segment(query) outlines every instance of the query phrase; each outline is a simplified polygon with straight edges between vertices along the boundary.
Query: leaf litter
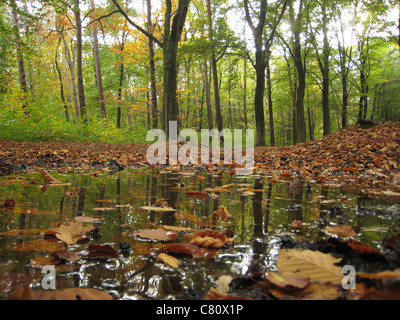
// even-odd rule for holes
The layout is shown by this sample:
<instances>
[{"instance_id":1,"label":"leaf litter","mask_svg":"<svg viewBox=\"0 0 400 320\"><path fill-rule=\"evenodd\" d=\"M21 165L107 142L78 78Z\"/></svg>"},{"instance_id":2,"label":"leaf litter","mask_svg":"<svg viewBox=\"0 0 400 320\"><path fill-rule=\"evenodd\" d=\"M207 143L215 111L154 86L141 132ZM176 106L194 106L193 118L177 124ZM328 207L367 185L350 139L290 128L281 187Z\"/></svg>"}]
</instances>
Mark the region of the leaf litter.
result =
<instances>
[{"instance_id":1,"label":"leaf litter","mask_svg":"<svg viewBox=\"0 0 400 320\"><path fill-rule=\"evenodd\" d=\"M183 209L180 203L163 200L144 202L145 196L130 198L128 205L119 201L112 208L94 207L98 214L95 218L88 216L48 229L1 229L1 236L28 239L12 247L15 252L49 252L42 263L73 265L92 259L119 259L128 251L128 257L143 257L147 263L130 266L136 270L131 276L122 275L122 283L129 282L133 277L156 266L155 261L182 272L188 265L193 266L214 259L221 261L241 247L244 228L229 234L226 228L238 223L237 213L231 213L232 203L222 200L239 192L238 206L252 199L254 211L259 196L263 197L273 187L286 186L292 198L274 196L280 208L276 210L282 215L294 216L287 224L287 234L277 229L263 235L268 238L278 239L279 248L275 263L276 272L265 266L267 253L256 254L244 274L218 274L219 281L206 292L199 289L198 298L219 300L232 299L383 299L400 297L395 285L400 281L398 225L383 227L375 224L362 226L351 224L353 220L332 204L346 206L346 200L323 198L310 202L312 211L321 215L307 217L299 215L299 207L293 203L283 211L284 201L296 201L296 191L306 185L309 193L315 184L323 188L340 187L342 192L355 192L366 198L371 197L389 201L398 199L400 170L398 154L400 126L390 122L364 130L355 125L325 138L293 146L278 148L256 148L255 173L256 181L261 177L262 184L237 190L231 180L213 186L205 184L207 178L191 173L183 176L189 178L193 175L200 188L188 190L182 182L170 188L171 192L185 195L194 205ZM103 172L117 173L126 168L135 167L140 171L149 168L144 160L145 146L90 145L80 144L54 144L5 142L2 148L9 157L2 166L2 172L8 179L1 181L1 188L25 188L38 183L33 177L14 179L10 173L39 171L44 180L42 191L54 193L49 187L54 185L69 187L64 175L87 171L94 178L101 179ZM142 209L141 219L149 219L159 226L153 229L141 221L139 231L120 233L118 239L108 236L108 243L95 243L111 219L120 214L122 208L135 218ZM357 268L357 289L346 291L340 286L343 275L341 267L350 264ZM6 292L9 298L37 299L47 296L38 290L31 290L29 286L16 286ZM11 215L18 212L21 200L16 197L0 198L0 209ZM83 198L83 193L75 187L62 191L65 202ZM376 209L371 217L379 216L382 220L394 218L398 211ZM210 175L219 176L223 170L232 177L233 165L222 169L210 164L207 170ZM364 243L365 234L377 231L382 237L374 239L374 248ZM180 165L162 172L156 167L157 175L183 173ZM101 294L84 292L76 293L71 287L72 297L87 295L92 298L105 299ZM202 217L196 206L207 204L209 217ZM360 219L367 219L368 212L360 205L356 213ZM168 220L172 217L181 224L168 226ZM48 170L58 168L58 176L54 177ZM58 291L47 299L63 297ZM10 162L25 163L26 170ZM271 198L261 204L269 209ZM120 242L120 251L115 249L115 242ZM213 210L209 206L209 201L215 201ZM101 228L93 227L90 223L101 224ZM97 161L100 153L105 161ZM40 263L38 255L32 263ZM314 233L312 241L306 235ZM88 247L83 241L90 241Z\"/></svg>"}]
</instances>

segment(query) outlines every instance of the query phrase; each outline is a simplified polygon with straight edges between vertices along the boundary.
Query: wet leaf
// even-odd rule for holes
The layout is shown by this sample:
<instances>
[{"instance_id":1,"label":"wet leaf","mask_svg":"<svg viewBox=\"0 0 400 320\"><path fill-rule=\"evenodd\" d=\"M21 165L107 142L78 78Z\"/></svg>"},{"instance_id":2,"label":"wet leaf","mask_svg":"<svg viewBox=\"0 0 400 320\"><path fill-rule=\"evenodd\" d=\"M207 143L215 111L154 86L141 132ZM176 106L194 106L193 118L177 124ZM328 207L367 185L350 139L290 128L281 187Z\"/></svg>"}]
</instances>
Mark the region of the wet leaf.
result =
<instances>
[{"instance_id":1,"label":"wet leaf","mask_svg":"<svg viewBox=\"0 0 400 320\"><path fill-rule=\"evenodd\" d=\"M226 245L227 244L232 243L234 242L234 238L229 238L224 234L220 232L208 229L204 229L206 230L201 230L195 233L193 237L189 243L194 244L198 246L211 248L218 249Z\"/></svg>"},{"instance_id":2,"label":"wet leaf","mask_svg":"<svg viewBox=\"0 0 400 320\"><path fill-rule=\"evenodd\" d=\"M206 248L202 248L193 244L188 243L182 244L174 243L170 243L160 248L160 251L164 252L177 253L188 255L193 257L194 258L201 258L206 257L210 255L210 252L212 257L212 252Z\"/></svg>"},{"instance_id":3,"label":"wet leaf","mask_svg":"<svg viewBox=\"0 0 400 320\"><path fill-rule=\"evenodd\" d=\"M357 234L351 226L343 225L339 225L341 226L329 227L324 229L324 231L331 234L335 234L339 236L340 237L353 237L357 235Z\"/></svg>"},{"instance_id":4,"label":"wet leaf","mask_svg":"<svg viewBox=\"0 0 400 320\"><path fill-rule=\"evenodd\" d=\"M279 250L277 267L278 271L281 275L294 275L306 277L310 277L311 281L328 281L334 284L340 284L343 277L341 270L341 268L333 264L340 262L341 258L335 258L331 255L322 253L318 251L304 250L304 251L293 249L282 249Z\"/></svg>"},{"instance_id":5,"label":"wet leaf","mask_svg":"<svg viewBox=\"0 0 400 320\"><path fill-rule=\"evenodd\" d=\"M97 257L106 258L117 258L120 256L119 252L114 249L111 245L106 244L102 245L98 244L93 244L88 247L89 255L88 253L87 257L92 258L99 258Z\"/></svg>"},{"instance_id":6,"label":"wet leaf","mask_svg":"<svg viewBox=\"0 0 400 320\"><path fill-rule=\"evenodd\" d=\"M294 289L303 289L309 285L310 281L310 277L308 276L306 277L297 275L285 274L282 275L276 272L267 272L266 275L269 282L270 282L281 289L291 290Z\"/></svg>"},{"instance_id":7,"label":"wet leaf","mask_svg":"<svg viewBox=\"0 0 400 320\"><path fill-rule=\"evenodd\" d=\"M68 245L71 245L76 243L80 240L89 232L95 229L96 228L91 225L89 225L85 227L84 228L82 222L78 221L79 222L71 222L69 226L65 225L62 225L58 228L54 229L55 233L56 232L55 236L59 239L63 241Z\"/></svg>"},{"instance_id":8,"label":"wet leaf","mask_svg":"<svg viewBox=\"0 0 400 320\"><path fill-rule=\"evenodd\" d=\"M177 210L172 208L166 207L167 208L162 207L150 206L144 206L142 207L141 208L141 209L149 211L162 212L173 212Z\"/></svg>"},{"instance_id":9,"label":"wet leaf","mask_svg":"<svg viewBox=\"0 0 400 320\"><path fill-rule=\"evenodd\" d=\"M44 178L44 185L58 184L62 183L60 181L54 178L51 174L44 170L42 170L41 172L41 176Z\"/></svg>"},{"instance_id":10,"label":"wet leaf","mask_svg":"<svg viewBox=\"0 0 400 320\"><path fill-rule=\"evenodd\" d=\"M397 269L393 271L388 270L377 273L367 273L361 272L363 273L358 273L358 275L364 278L371 279L386 279L399 278L400 280L400 269Z\"/></svg>"},{"instance_id":11,"label":"wet leaf","mask_svg":"<svg viewBox=\"0 0 400 320\"><path fill-rule=\"evenodd\" d=\"M222 205L214 212L213 213L214 216L220 217L223 219L221 220L226 220L229 216L230 218L230 213L228 211L225 207L226 206Z\"/></svg>"},{"instance_id":12,"label":"wet leaf","mask_svg":"<svg viewBox=\"0 0 400 320\"><path fill-rule=\"evenodd\" d=\"M33 251L47 251L51 252L65 248L63 243L58 243L50 242L46 240L42 239L36 239L38 240L33 240L29 241L19 244L14 247L14 251L20 252Z\"/></svg>"},{"instance_id":13,"label":"wet leaf","mask_svg":"<svg viewBox=\"0 0 400 320\"><path fill-rule=\"evenodd\" d=\"M77 254L66 249L63 249L52 252L50 255L52 258L57 259L63 261L74 262L80 260L81 257Z\"/></svg>"},{"instance_id":14,"label":"wet leaf","mask_svg":"<svg viewBox=\"0 0 400 320\"><path fill-rule=\"evenodd\" d=\"M172 231L167 231L161 228L157 228L159 229L145 229L134 233L133 236L151 240L158 241L173 241L177 239L177 233Z\"/></svg>"},{"instance_id":15,"label":"wet leaf","mask_svg":"<svg viewBox=\"0 0 400 320\"><path fill-rule=\"evenodd\" d=\"M23 287L19 287L13 292L8 295L8 300L115 300L112 296L103 291L97 289L87 288L72 288L61 290L33 290L27 286Z\"/></svg>"},{"instance_id":16,"label":"wet leaf","mask_svg":"<svg viewBox=\"0 0 400 320\"><path fill-rule=\"evenodd\" d=\"M231 295L227 295L219 292L215 289L213 288L211 288L207 294L204 300L254 300L248 297L243 297Z\"/></svg>"},{"instance_id":17,"label":"wet leaf","mask_svg":"<svg viewBox=\"0 0 400 320\"><path fill-rule=\"evenodd\" d=\"M164 253L160 253L157 257L157 261L162 262L166 265L174 268L178 268L181 264L181 262L177 259L176 258Z\"/></svg>"}]
</instances>

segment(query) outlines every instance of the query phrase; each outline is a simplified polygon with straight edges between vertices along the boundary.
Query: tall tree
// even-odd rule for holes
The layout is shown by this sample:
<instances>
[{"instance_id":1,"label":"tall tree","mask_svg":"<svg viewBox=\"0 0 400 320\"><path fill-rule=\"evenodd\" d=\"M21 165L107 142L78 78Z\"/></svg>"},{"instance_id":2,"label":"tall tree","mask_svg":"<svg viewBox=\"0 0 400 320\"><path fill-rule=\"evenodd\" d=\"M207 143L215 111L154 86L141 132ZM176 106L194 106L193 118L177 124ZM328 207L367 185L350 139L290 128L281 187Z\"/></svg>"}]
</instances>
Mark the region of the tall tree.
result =
<instances>
[{"instance_id":1,"label":"tall tree","mask_svg":"<svg viewBox=\"0 0 400 320\"><path fill-rule=\"evenodd\" d=\"M152 128L158 128L158 103L157 98L156 77L155 58L154 45L154 40L150 37L148 38L149 56L150 85L151 95L151 100ZM152 11L152 7L151 0L147 0L147 27L149 34L153 35Z\"/></svg>"},{"instance_id":2,"label":"tall tree","mask_svg":"<svg viewBox=\"0 0 400 320\"><path fill-rule=\"evenodd\" d=\"M96 82L97 86L98 94L98 99L100 110L100 114L102 118L106 118L106 110L104 94L103 87L102 73L101 68L100 56L98 36L98 29L96 23L93 23L92 29L93 43L93 53L95 61ZM90 0L90 7L92 11L95 11L95 5L94 0Z\"/></svg>"},{"instance_id":3,"label":"tall tree","mask_svg":"<svg viewBox=\"0 0 400 320\"><path fill-rule=\"evenodd\" d=\"M266 33L264 29L267 23L267 18L269 9L267 0L259 0L258 3L257 13L253 12L257 19L257 26L253 21L250 10L249 0L244 0L244 7L247 22L252 31L253 35L256 52L256 59L255 63L252 62L256 72L256 86L254 102L256 125L256 146L266 146L265 126L264 107L265 79L265 72L267 64L267 53L270 49L274 38L277 27L281 20L288 4L289 0L281 2L277 2L277 7L273 11L274 19L271 23L271 29L267 36L265 36Z\"/></svg>"},{"instance_id":4,"label":"tall tree","mask_svg":"<svg viewBox=\"0 0 400 320\"><path fill-rule=\"evenodd\" d=\"M215 104L216 120L218 130L221 131L223 130L223 122L221 110L220 95L218 76L217 65L216 55L214 41L213 15L211 5L211 0L207 0L207 8L208 24L209 30L208 28L209 39L211 43L211 65L213 77L214 95Z\"/></svg>"},{"instance_id":5,"label":"tall tree","mask_svg":"<svg viewBox=\"0 0 400 320\"><path fill-rule=\"evenodd\" d=\"M328 11L328 0L321 0L316 2L320 9L320 19L318 19L318 23L315 30L310 30L311 37L312 43L314 47L319 68L322 75L322 102L323 124L323 135L325 136L331 134L330 104L329 100L330 88L330 61L329 63L331 49L328 36L328 29L329 17L331 16ZM323 38L322 53L320 51L316 39L317 29L321 29ZM310 26L311 29L311 23Z\"/></svg>"},{"instance_id":6,"label":"tall tree","mask_svg":"<svg viewBox=\"0 0 400 320\"><path fill-rule=\"evenodd\" d=\"M303 0L300 0L298 10L296 15L293 5L293 2L290 2L289 7L290 22L293 36L293 50L290 50L296 67L297 73L297 79L298 81L296 97L296 132L297 130L296 138L297 136L296 143L307 141L306 140L306 128L304 108L304 101L306 85L306 77L305 58L303 62L301 38L303 18L303 8L304 4Z\"/></svg>"},{"instance_id":7,"label":"tall tree","mask_svg":"<svg viewBox=\"0 0 400 320\"><path fill-rule=\"evenodd\" d=\"M163 42L154 37L154 36L131 20L127 14L116 0L112 0L120 13L127 19L130 24L150 38L163 49L164 55L163 62L164 80L163 113L163 128L168 134L169 130L169 121L177 121L179 124L179 108L177 98L177 75L178 67L177 63L178 51L178 45L181 40L182 33L189 8L190 0L179 0L177 9L176 7L173 13L173 4L171 0L166 0L165 3L164 28L164 35Z\"/></svg>"},{"instance_id":8,"label":"tall tree","mask_svg":"<svg viewBox=\"0 0 400 320\"><path fill-rule=\"evenodd\" d=\"M19 18L18 14L15 0L11 0L12 10L12 20L14 29L15 39L16 53L17 51L18 68L20 88L26 93L28 92L27 82L26 78L25 65L24 57L22 47L20 32L19 22Z\"/></svg>"},{"instance_id":9,"label":"tall tree","mask_svg":"<svg viewBox=\"0 0 400 320\"><path fill-rule=\"evenodd\" d=\"M86 103L84 86L83 75L83 65L82 42L82 24L80 10L80 0L75 0L74 6L73 8L75 20L76 35L77 65L77 76L78 90L80 110L80 115L82 120L84 124L87 124L86 107Z\"/></svg>"}]
</instances>

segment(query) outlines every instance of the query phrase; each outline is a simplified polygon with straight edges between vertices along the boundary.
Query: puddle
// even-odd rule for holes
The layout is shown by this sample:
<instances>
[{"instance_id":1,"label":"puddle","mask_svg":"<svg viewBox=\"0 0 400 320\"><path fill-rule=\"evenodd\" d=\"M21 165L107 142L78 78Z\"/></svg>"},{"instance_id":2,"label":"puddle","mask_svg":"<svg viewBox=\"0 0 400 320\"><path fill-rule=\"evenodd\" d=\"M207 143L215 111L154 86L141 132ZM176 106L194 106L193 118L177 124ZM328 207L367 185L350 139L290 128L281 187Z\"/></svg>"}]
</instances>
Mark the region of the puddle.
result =
<instances>
[{"instance_id":1,"label":"puddle","mask_svg":"<svg viewBox=\"0 0 400 320\"><path fill-rule=\"evenodd\" d=\"M276 271L276 258L281 242L279 236L287 232L308 241L327 236L324 232L325 227L339 225L356 226L358 231L356 239L378 250L384 236L397 233L400 206L395 203L388 203L365 197L343 193L339 186L326 186L290 180L270 184L268 177L260 176L240 177L223 172L209 173L203 171L171 172L134 170L110 174L99 172L89 174L77 173L53 175L63 183L43 190L40 174L15 175L13 180L3 176L0 186L0 245L0 298L5 299L10 291L27 281L31 282L33 288L41 288L42 268L33 266L32 261L38 261L49 253L40 247L29 250L15 250L20 246L45 237L41 233L61 223L79 216L101 218L99 222L91 222L98 230L92 234L88 242L70 245L68 250L86 256L89 244L108 244L117 250L129 247L130 251L117 258L82 259L56 266L56 289L76 287L101 289L120 299L172 299L189 298L202 299L221 275L243 275L252 271L255 266L262 271ZM155 251L163 243L134 237L133 233L145 229L153 229L163 225L189 228L194 231L209 228L217 231L232 230L235 236L234 244L221 248L216 256L206 259L197 259L182 255L177 256L182 263L180 267L175 269L157 261ZM142 206L153 206L157 200L177 210L172 212L143 211ZM212 215L222 204L231 215L225 221ZM179 232L176 242L185 242L185 233ZM302 221L302 230L293 228L295 221ZM209 190L207 195L187 191L200 191Z\"/></svg>"}]
</instances>

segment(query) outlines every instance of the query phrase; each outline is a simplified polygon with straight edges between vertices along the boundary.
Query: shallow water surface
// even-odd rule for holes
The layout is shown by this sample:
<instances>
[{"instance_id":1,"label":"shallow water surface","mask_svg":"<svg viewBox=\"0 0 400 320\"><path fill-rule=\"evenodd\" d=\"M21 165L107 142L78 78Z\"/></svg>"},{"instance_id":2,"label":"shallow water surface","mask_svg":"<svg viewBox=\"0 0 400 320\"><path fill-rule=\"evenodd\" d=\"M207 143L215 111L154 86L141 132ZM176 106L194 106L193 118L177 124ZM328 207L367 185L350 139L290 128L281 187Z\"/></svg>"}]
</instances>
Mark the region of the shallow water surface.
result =
<instances>
[{"instance_id":1,"label":"shallow water surface","mask_svg":"<svg viewBox=\"0 0 400 320\"><path fill-rule=\"evenodd\" d=\"M359 231L355 239L378 249L384 237L397 231L400 209L398 204L384 202L362 196L343 193L339 186L311 184L295 180L284 180L271 184L267 176L236 176L223 172L157 170L153 171L132 170L115 173L98 172L88 173L52 173L62 184L43 188L41 174L34 173L1 178L0 183L0 261L0 298L5 299L10 291L27 282L34 288L41 288L42 273L41 258L48 256L50 250L40 245L20 248L22 244L35 244L37 240L43 240L45 231L81 216L100 219L91 223L97 228L86 241L68 246L69 250L81 255L81 260L56 265L56 289L77 287L101 289L120 299L202 299L211 287L216 287L216 280L223 275L244 275L256 271L276 271L276 260L281 241L279 237L287 231L307 241L327 236L324 230L327 226L344 225L357 226ZM197 230L210 229L233 232L235 239L234 245L227 245L207 258L194 258L180 254L175 256L183 263L176 269L156 261L157 251L164 243L135 237L133 233L145 229L155 229L164 225L189 228L187 232L179 232L175 242L183 243L188 241L188 236ZM90 244L108 244L122 253L118 258L87 258L87 249ZM162 212L140 209L144 206L153 206L157 203L177 210L170 212ZM222 204L231 215L225 220L212 215ZM301 230L293 228L293 221L302 221L303 226ZM207 190L207 194L194 192Z\"/></svg>"}]
</instances>

